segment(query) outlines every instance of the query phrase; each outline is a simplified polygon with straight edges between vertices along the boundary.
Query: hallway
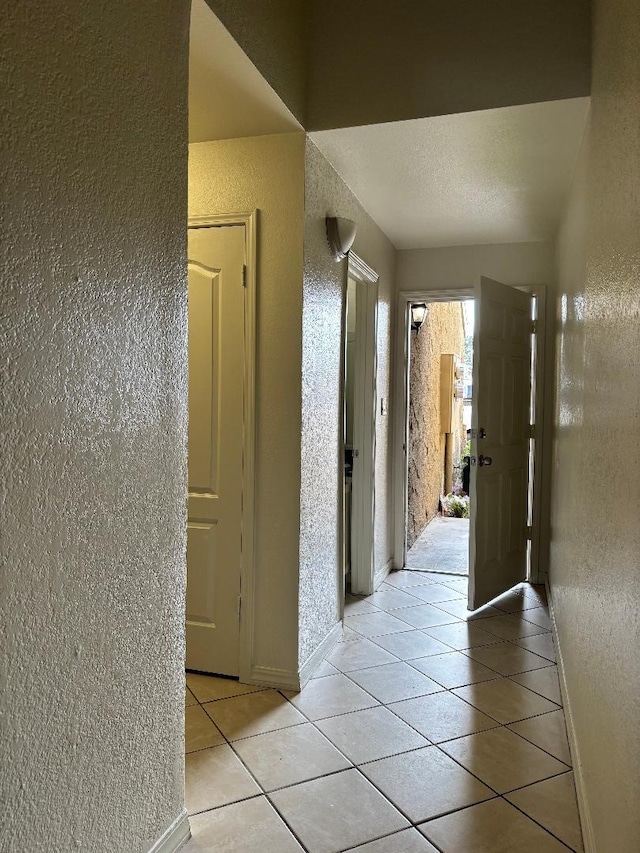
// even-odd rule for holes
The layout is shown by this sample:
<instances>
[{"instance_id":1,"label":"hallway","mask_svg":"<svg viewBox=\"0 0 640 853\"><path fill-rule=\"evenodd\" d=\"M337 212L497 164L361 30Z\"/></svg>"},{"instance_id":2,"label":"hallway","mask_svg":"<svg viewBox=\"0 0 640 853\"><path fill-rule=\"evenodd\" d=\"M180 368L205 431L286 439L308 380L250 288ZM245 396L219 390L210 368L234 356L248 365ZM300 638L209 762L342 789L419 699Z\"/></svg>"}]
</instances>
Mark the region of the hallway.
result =
<instances>
[{"instance_id":1,"label":"hallway","mask_svg":"<svg viewBox=\"0 0 640 853\"><path fill-rule=\"evenodd\" d=\"M194 836L184 849L189 853L233 851L271 853L305 850L314 853L356 850L371 853L548 853L583 850L544 589L523 584L468 618L465 601L466 579L395 571L374 595L346 601L344 639L328 656L317 675L299 694L242 685L234 681L187 673L186 803Z\"/></svg>"}]
</instances>

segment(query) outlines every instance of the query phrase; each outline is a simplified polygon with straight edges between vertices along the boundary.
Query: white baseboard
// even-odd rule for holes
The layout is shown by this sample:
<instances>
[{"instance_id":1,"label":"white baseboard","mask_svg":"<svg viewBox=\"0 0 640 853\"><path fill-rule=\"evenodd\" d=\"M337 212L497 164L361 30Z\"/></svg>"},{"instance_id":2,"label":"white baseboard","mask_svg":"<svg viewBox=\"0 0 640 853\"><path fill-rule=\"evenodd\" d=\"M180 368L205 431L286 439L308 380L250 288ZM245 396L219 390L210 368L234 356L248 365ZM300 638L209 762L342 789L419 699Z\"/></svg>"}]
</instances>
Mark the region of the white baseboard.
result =
<instances>
[{"instance_id":1,"label":"white baseboard","mask_svg":"<svg viewBox=\"0 0 640 853\"><path fill-rule=\"evenodd\" d=\"M392 570L393 564L393 557L382 568L375 570L374 581L374 590L376 590L383 582Z\"/></svg>"},{"instance_id":2,"label":"white baseboard","mask_svg":"<svg viewBox=\"0 0 640 853\"><path fill-rule=\"evenodd\" d=\"M343 632L343 626L341 621L335 625L318 646L302 665L300 669L299 678L300 690L309 681L315 671L322 662L326 656L339 641Z\"/></svg>"},{"instance_id":3,"label":"white baseboard","mask_svg":"<svg viewBox=\"0 0 640 853\"><path fill-rule=\"evenodd\" d=\"M549 607L549 612L556 644L557 666L565 720L570 751L572 761L574 778L585 853L597 853L586 793L586 789L579 752L579 746L577 741L571 708L570 699L568 694L561 643L557 628L550 586L547 577L545 582Z\"/></svg>"},{"instance_id":4,"label":"white baseboard","mask_svg":"<svg viewBox=\"0 0 640 853\"><path fill-rule=\"evenodd\" d=\"M183 809L181 813L172 823L158 840L153 844L147 853L176 853L184 847L191 837L191 832L186 809Z\"/></svg>"},{"instance_id":5,"label":"white baseboard","mask_svg":"<svg viewBox=\"0 0 640 853\"><path fill-rule=\"evenodd\" d=\"M263 666L259 665L255 665L251 667L249 678L246 683L270 687L276 689L291 690L298 691L300 687L300 681L298 673L293 670L288 670Z\"/></svg>"}]
</instances>

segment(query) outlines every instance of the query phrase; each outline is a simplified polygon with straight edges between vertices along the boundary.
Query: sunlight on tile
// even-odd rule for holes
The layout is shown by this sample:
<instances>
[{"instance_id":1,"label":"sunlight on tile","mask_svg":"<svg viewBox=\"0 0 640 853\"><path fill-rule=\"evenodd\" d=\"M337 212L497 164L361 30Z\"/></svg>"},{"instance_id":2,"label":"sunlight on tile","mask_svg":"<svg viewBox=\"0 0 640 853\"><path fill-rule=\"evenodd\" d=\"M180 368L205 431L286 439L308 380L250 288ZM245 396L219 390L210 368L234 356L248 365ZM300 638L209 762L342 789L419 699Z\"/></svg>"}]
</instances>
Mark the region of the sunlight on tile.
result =
<instances>
[{"instance_id":1,"label":"sunlight on tile","mask_svg":"<svg viewBox=\"0 0 640 853\"><path fill-rule=\"evenodd\" d=\"M520 585L473 614L466 610L466 578L419 572L393 572L373 595L347 597L343 635L300 692L282 691L198 673L186 673L186 797L193 835L184 852L285 853L356 853L558 853L562 850L583 850L550 622L543 589Z\"/></svg>"}]
</instances>

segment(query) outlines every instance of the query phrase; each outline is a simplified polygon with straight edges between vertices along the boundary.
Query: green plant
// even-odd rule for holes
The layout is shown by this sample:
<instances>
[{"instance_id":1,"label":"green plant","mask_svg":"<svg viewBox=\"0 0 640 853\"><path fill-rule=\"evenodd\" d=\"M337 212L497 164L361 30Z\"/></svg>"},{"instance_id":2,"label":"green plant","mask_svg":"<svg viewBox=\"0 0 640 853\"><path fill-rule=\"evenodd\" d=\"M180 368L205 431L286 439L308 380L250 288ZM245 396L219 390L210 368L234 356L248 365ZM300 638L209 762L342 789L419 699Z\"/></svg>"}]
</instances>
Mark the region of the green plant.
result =
<instances>
[{"instance_id":1,"label":"green plant","mask_svg":"<svg viewBox=\"0 0 640 853\"><path fill-rule=\"evenodd\" d=\"M442 499L442 503L445 516L460 518L469 518L469 500L468 496L461 496L454 494L449 494Z\"/></svg>"}]
</instances>

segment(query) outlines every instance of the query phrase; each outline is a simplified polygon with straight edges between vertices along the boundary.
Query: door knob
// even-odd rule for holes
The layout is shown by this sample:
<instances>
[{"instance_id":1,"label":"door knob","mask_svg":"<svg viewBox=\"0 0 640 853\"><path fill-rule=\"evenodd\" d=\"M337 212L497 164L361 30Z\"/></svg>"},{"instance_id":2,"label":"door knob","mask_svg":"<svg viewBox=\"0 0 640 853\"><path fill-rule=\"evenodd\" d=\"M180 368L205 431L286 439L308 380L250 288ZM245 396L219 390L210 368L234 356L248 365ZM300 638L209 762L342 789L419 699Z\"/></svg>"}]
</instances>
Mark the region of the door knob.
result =
<instances>
[{"instance_id":1,"label":"door knob","mask_svg":"<svg viewBox=\"0 0 640 853\"><path fill-rule=\"evenodd\" d=\"M493 457L480 455L478 458L478 462L479 466L490 466L492 463L492 458Z\"/></svg>"}]
</instances>

